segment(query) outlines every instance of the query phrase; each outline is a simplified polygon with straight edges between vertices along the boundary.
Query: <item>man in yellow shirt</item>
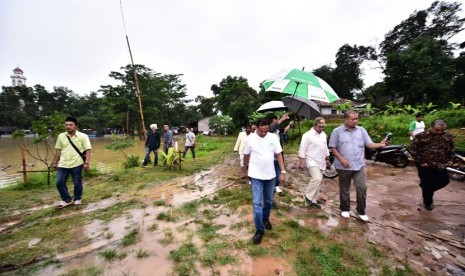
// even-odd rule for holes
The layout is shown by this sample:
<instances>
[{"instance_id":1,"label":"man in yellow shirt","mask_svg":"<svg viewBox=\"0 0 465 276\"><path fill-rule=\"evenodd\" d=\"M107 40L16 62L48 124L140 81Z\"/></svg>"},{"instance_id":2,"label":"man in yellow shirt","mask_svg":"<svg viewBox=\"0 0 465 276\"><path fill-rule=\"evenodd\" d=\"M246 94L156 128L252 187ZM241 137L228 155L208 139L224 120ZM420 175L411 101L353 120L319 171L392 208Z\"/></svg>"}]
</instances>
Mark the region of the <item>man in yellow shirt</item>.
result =
<instances>
[{"instance_id":1,"label":"man in yellow shirt","mask_svg":"<svg viewBox=\"0 0 465 276\"><path fill-rule=\"evenodd\" d=\"M57 176L56 185L62 200L57 206L58 209L63 208L73 203L72 199L68 191L66 184L69 175L71 175L74 183L74 205L80 207L83 188L82 185L82 170L88 170L91 156L91 145L88 136L84 133L77 131L77 119L72 117L67 117L65 120L65 126L66 132L59 134L55 146L56 152L52 167L57 171Z\"/></svg>"}]
</instances>

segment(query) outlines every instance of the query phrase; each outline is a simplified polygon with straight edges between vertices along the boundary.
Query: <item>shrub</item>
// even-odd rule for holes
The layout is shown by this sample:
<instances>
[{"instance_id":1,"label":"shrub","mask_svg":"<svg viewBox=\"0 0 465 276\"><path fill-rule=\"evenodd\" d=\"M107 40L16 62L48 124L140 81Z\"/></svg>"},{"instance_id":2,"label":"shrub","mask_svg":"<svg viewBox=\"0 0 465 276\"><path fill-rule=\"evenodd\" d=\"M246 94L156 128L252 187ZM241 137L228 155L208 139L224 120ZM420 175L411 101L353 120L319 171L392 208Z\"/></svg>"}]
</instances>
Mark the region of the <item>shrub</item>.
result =
<instances>
[{"instance_id":1,"label":"shrub","mask_svg":"<svg viewBox=\"0 0 465 276\"><path fill-rule=\"evenodd\" d=\"M135 154L131 154L127 156L124 162L123 163L123 167L127 169L129 168L138 167L140 164L139 156Z\"/></svg>"}]
</instances>

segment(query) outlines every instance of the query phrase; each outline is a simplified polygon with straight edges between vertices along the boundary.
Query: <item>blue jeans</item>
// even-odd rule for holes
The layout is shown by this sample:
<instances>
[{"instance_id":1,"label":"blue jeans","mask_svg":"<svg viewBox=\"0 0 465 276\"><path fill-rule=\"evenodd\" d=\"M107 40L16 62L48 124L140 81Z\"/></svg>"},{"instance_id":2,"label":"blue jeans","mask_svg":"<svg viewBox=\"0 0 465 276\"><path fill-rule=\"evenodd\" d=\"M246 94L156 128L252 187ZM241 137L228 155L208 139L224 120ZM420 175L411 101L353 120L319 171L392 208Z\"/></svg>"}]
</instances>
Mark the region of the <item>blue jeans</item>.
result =
<instances>
[{"instance_id":1,"label":"blue jeans","mask_svg":"<svg viewBox=\"0 0 465 276\"><path fill-rule=\"evenodd\" d=\"M82 183L82 175L83 165L77 167L71 168L64 168L60 167L57 169L57 173L56 186L61 197L62 201L70 202L72 199L68 191L66 183L68 179L69 175L71 175L74 185L74 200L81 200L83 188Z\"/></svg>"},{"instance_id":2,"label":"blue jeans","mask_svg":"<svg viewBox=\"0 0 465 276\"><path fill-rule=\"evenodd\" d=\"M146 149L146 154L143 162L143 166L146 166L150 158L150 154L153 150L154 154L154 165L157 165L158 163L158 154L157 149L150 149L148 146Z\"/></svg>"},{"instance_id":3,"label":"blue jeans","mask_svg":"<svg viewBox=\"0 0 465 276\"><path fill-rule=\"evenodd\" d=\"M255 227L257 231L264 231L265 229L263 224L263 220L265 219L269 220L271 207L273 200L273 193L275 186L275 178L268 180L263 180L252 178L250 178L252 190L253 202L254 221Z\"/></svg>"}]
</instances>

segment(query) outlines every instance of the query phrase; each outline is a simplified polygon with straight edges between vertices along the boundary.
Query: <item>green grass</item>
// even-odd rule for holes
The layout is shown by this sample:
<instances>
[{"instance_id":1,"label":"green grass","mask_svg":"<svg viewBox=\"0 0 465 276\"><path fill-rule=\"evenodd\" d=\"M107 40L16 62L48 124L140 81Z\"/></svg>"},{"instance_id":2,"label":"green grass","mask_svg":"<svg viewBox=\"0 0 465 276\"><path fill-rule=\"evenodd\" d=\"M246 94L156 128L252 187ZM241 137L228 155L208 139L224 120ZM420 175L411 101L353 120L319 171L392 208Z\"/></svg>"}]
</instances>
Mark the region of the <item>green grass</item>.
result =
<instances>
[{"instance_id":1,"label":"green grass","mask_svg":"<svg viewBox=\"0 0 465 276\"><path fill-rule=\"evenodd\" d=\"M136 257L139 259L143 259L149 257L150 254L146 251L140 248L141 249L138 249L136 253Z\"/></svg>"},{"instance_id":2,"label":"green grass","mask_svg":"<svg viewBox=\"0 0 465 276\"><path fill-rule=\"evenodd\" d=\"M182 244L177 250L170 251L170 257L175 264L174 271L179 275L196 275L199 273L195 267L195 262L199 253L195 245L190 242Z\"/></svg>"},{"instance_id":3,"label":"green grass","mask_svg":"<svg viewBox=\"0 0 465 276\"><path fill-rule=\"evenodd\" d=\"M137 241L139 232L138 229L132 229L129 233L124 236L121 243L122 246L125 247L135 244Z\"/></svg>"}]
</instances>

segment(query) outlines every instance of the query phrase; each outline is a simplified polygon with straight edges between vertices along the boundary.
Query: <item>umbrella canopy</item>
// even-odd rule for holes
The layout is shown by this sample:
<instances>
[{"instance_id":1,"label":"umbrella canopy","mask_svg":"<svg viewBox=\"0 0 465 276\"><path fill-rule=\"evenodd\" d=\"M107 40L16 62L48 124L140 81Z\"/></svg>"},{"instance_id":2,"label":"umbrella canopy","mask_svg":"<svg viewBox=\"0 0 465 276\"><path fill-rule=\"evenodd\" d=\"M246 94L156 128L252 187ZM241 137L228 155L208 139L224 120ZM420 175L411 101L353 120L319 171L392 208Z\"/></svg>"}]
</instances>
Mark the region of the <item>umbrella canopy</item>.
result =
<instances>
[{"instance_id":1,"label":"umbrella canopy","mask_svg":"<svg viewBox=\"0 0 465 276\"><path fill-rule=\"evenodd\" d=\"M260 106L257 110L257 112L265 112L282 110L286 110L288 109L284 104L282 101L270 101Z\"/></svg>"},{"instance_id":2,"label":"umbrella canopy","mask_svg":"<svg viewBox=\"0 0 465 276\"><path fill-rule=\"evenodd\" d=\"M313 101L298 97L287 96L282 98L282 100L285 106L290 110L291 110L300 117L304 117L308 119L313 119L320 116L319 108L318 107Z\"/></svg>"},{"instance_id":3,"label":"umbrella canopy","mask_svg":"<svg viewBox=\"0 0 465 276\"><path fill-rule=\"evenodd\" d=\"M265 91L271 91L289 94L303 98L317 100L330 103L339 99L335 91L323 80L313 74L312 73L296 69L284 70L279 72L270 78L261 83Z\"/></svg>"}]
</instances>

